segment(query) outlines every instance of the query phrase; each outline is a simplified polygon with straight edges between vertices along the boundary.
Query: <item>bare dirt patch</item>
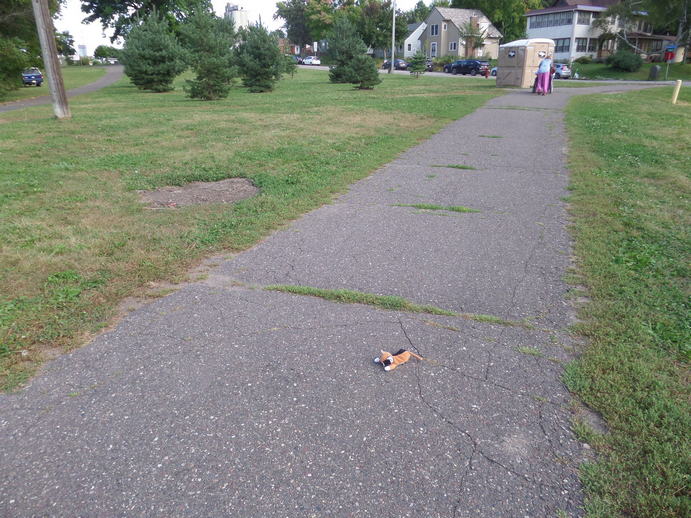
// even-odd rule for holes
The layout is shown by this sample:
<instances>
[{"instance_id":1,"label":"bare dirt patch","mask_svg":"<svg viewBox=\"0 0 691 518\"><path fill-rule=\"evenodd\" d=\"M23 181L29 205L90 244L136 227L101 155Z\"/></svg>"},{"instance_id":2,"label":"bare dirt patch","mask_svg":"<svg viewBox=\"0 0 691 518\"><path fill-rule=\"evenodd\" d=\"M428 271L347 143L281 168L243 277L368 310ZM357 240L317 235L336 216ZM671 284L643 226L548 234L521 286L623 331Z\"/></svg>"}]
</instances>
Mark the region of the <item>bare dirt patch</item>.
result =
<instances>
[{"instance_id":1,"label":"bare dirt patch","mask_svg":"<svg viewBox=\"0 0 691 518\"><path fill-rule=\"evenodd\" d=\"M196 182L181 186L164 187L151 191L138 190L141 199L149 208L156 209L174 208L195 205L217 203L233 203L256 195L260 191L252 182L244 178L232 178L214 182Z\"/></svg>"}]
</instances>

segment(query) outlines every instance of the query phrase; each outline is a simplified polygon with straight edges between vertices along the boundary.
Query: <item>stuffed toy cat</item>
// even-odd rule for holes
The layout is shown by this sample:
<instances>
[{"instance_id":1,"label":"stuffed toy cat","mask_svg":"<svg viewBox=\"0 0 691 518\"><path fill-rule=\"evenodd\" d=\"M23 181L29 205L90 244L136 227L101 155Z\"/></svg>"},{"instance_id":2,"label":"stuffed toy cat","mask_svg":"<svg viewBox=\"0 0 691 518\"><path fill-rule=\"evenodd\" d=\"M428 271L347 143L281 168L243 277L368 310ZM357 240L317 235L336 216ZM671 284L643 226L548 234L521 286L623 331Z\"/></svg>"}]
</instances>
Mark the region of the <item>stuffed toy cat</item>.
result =
<instances>
[{"instance_id":1,"label":"stuffed toy cat","mask_svg":"<svg viewBox=\"0 0 691 518\"><path fill-rule=\"evenodd\" d=\"M400 365L407 362L410 358L412 356L420 360L424 360L421 356L401 348L398 352L393 355L390 353L382 350L381 355L373 360L376 363L381 363L384 367L384 371L389 371L394 369Z\"/></svg>"}]
</instances>

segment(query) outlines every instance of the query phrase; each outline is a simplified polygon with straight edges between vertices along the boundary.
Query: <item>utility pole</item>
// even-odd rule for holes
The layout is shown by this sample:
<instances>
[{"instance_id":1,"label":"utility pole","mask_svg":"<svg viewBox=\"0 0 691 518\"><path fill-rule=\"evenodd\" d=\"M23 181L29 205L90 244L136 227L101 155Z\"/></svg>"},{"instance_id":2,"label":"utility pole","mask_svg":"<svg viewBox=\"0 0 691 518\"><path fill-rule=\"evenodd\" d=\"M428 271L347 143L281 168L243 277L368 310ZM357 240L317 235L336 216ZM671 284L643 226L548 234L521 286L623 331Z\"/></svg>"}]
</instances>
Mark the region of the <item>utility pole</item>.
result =
<instances>
[{"instance_id":1,"label":"utility pole","mask_svg":"<svg viewBox=\"0 0 691 518\"><path fill-rule=\"evenodd\" d=\"M57 49L55 37L55 32L48 6L47 0L32 0L32 5L41 47L42 55L46 72L55 115L57 119L71 118L57 53Z\"/></svg>"},{"instance_id":2,"label":"utility pole","mask_svg":"<svg viewBox=\"0 0 691 518\"><path fill-rule=\"evenodd\" d=\"M391 53L390 66L389 70L389 74L393 73L394 68L395 52L395 43L396 21L396 2L397 1L393 0L392 19L392 34Z\"/></svg>"}]
</instances>

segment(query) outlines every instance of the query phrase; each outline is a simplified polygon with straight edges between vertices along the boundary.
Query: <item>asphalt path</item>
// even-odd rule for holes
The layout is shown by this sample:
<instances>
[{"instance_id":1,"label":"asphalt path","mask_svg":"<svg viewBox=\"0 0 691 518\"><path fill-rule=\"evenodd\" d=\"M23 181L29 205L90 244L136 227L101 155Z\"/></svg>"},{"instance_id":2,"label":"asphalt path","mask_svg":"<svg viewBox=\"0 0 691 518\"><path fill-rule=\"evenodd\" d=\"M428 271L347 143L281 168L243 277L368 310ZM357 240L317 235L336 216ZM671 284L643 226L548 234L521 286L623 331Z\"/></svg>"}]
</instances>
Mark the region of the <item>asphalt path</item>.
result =
<instances>
[{"instance_id":1,"label":"asphalt path","mask_svg":"<svg viewBox=\"0 0 691 518\"><path fill-rule=\"evenodd\" d=\"M67 91L67 97L70 98L79 95L93 92L117 82L123 75L125 68L121 65L107 66L105 75L92 83L78 88L72 89ZM0 113L35 106L49 104L52 102L50 94L48 94L28 99L0 104ZM45 86L49 85L46 80Z\"/></svg>"},{"instance_id":2,"label":"asphalt path","mask_svg":"<svg viewBox=\"0 0 691 518\"><path fill-rule=\"evenodd\" d=\"M564 197L568 181L563 108L570 97L637 87L606 86L561 90L543 97L516 90L494 100L399 156L330 204L311 212L244 253L215 260L205 280L184 285L179 291L131 312L121 323L86 346L52 361L23 391L0 397L0 515L8 517L46 516L153 517L283 517L472 518L582 516L583 499L577 469L590 452L571 432L571 396L560 381L573 344L566 329L575 316L562 278L572 261ZM272 283L393 295L455 311L531 323L526 326L387 310L265 290ZM386 373L371 361L382 349L394 352L403 347L427 357ZM474 213L422 210L408 206L421 203L471 207Z\"/></svg>"}]
</instances>

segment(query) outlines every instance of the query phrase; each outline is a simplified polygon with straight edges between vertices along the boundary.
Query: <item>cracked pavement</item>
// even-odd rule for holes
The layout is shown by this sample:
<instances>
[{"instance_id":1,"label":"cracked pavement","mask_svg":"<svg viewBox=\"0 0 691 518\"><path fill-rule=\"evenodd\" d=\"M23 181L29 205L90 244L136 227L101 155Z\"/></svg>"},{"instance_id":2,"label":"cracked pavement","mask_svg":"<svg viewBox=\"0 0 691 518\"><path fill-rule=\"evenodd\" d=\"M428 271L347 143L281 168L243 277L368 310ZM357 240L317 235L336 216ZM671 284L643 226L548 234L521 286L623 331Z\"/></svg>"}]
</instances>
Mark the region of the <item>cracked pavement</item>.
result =
<instances>
[{"instance_id":1,"label":"cracked pavement","mask_svg":"<svg viewBox=\"0 0 691 518\"><path fill-rule=\"evenodd\" d=\"M559 379L570 356L571 339L565 331L573 316L562 278L571 261L564 196L568 180L562 110L570 96L634 88L612 85L597 88L560 90L546 98L515 90L449 126L360 182L333 203L309 213L250 250L222 262L206 278L130 313L112 330L96 338L91 344L54 360L23 390L0 398L0 515L10 517L46 516L257 517L528 517L581 516L582 496L576 468L589 453L570 431L569 395ZM292 284L393 295L455 311L531 320L534 328L511 327L444 316L406 313L263 290L268 284ZM430 360L412 361L387 374L371 361L381 349L393 351L408 348ZM419 203L468 206L481 212L461 214L396 206ZM459 170L448 165L466 165L475 169Z\"/></svg>"}]
</instances>

